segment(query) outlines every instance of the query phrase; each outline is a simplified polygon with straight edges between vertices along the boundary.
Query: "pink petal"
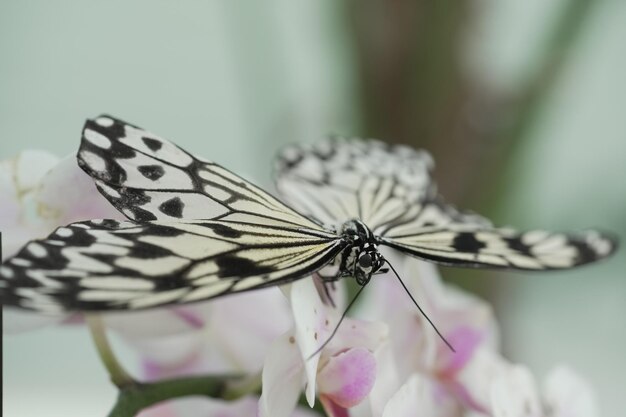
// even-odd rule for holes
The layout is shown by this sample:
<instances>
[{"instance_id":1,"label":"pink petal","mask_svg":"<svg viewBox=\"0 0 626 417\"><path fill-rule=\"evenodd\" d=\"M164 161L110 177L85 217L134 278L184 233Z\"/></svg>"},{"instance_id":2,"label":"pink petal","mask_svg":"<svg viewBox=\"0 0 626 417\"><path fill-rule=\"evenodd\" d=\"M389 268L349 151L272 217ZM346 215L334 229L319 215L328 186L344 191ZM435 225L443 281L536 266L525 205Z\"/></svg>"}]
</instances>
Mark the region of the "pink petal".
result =
<instances>
[{"instance_id":1,"label":"pink petal","mask_svg":"<svg viewBox=\"0 0 626 417\"><path fill-rule=\"evenodd\" d=\"M330 358L318 375L318 383L320 394L329 398L335 403L344 408L349 408L361 402L370 392L374 384L376 376L376 362L373 354L364 348L353 348Z\"/></svg>"},{"instance_id":2,"label":"pink petal","mask_svg":"<svg viewBox=\"0 0 626 417\"><path fill-rule=\"evenodd\" d=\"M337 404L330 398L323 395L319 398L325 413L329 417L350 417L350 413L347 409L342 407Z\"/></svg>"},{"instance_id":3,"label":"pink petal","mask_svg":"<svg viewBox=\"0 0 626 417\"><path fill-rule=\"evenodd\" d=\"M440 360L442 369L440 375L451 376L465 366L472 357L475 350L483 340L483 336L481 332L474 328L462 325L445 334L446 338L450 344L454 347L455 351L453 352L446 346L441 346Z\"/></svg>"}]
</instances>

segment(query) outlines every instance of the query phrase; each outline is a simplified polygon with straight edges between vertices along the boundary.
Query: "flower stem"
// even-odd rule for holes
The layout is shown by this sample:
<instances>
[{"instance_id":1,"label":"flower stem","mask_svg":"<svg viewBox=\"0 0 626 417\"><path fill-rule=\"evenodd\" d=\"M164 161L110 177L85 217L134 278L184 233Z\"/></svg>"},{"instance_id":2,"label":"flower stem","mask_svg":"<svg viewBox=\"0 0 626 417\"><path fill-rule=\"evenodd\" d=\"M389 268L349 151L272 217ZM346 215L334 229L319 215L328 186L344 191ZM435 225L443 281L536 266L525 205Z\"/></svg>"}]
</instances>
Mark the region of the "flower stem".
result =
<instances>
[{"instance_id":1,"label":"flower stem","mask_svg":"<svg viewBox=\"0 0 626 417\"><path fill-rule=\"evenodd\" d=\"M99 355L109 374L111 380L118 388L123 389L127 387L136 385L137 383L124 369L118 361L112 350L109 342L100 315L88 314L85 318L89 328Z\"/></svg>"},{"instance_id":2,"label":"flower stem","mask_svg":"<svg viewBox=\"0 0 626 417\"><path fill-rule=\"evenodd\" d=\"M244 379L239 376L228 375L214 376L185 377L160 381L152 383L136 383L120 390L116 404L107 417L134 417L142 410L158 403L171 399L189 396L204 396L214 398L225 398L229 385L235 384ZM233 400L249 393L241 392L236 397L231 391L229 400Z\"/></svg>"},{"instance_id":3,"label":"flower stem","mask_svg":"<svg viewBox=\"0 0 626 417\"><path fill-rule=\"evenodd\" d=\"M251 393L257 392L261 385L261 375L259 374L243 377L239 375L219 375L184 377L148 383L138 382L127 373L115 357L108 339L100 316L93 314L85 317L99 355L109 374L112 382L119 390L118 399L108 417L133 417L146 408L161 402L174 398L198 395L229 400L234 400Z\"/></svg>"},{"instance_id":4,"label":"flower stem","mask_svg":"<svg viewBox=\"0 0 626 417\"><path fill-rule=\"evenodd\" d=\"M239 378L230 380L225 386L221 396L222 399L230 401L252 393L255 393L259 391L262 385L262 373L258 373Z\"/></svg>"}]
</instances>

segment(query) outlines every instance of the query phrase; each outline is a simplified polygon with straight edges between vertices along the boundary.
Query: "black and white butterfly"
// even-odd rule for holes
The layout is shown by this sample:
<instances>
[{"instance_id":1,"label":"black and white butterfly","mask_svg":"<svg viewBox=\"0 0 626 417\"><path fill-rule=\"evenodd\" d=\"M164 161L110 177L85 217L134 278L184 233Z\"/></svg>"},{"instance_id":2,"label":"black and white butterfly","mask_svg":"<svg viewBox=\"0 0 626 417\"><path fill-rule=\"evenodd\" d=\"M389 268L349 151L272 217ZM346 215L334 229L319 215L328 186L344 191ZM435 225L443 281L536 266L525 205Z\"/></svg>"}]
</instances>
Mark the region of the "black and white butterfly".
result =
<instances>
[{"instance_id":1,"label":"black and white butterfly","mask_svg":"<svg viewBox=\"0 0 626 417\"><path fill-rule=\"evenodd\" d=\"M391 146L375 140L331 139L313 146L293 146L283 150L277 161L276 184L285 203L215 163L193 156L165 139L108 115L85 122L78 158L79 165L94 179L99 191L130 221L94 220L62 226L45 239L30 242L0 267L0 292L2 303L42 312L132 310L199 301L244 291L287 283L325 268L333 273L321 275L329 281L352 275L363 286L382 268L384 261L378 250L381 244L424 260L451 266L538 270L565 269L596 261L611 254L617 245L613 239L594 231L579 236L541 231L519 232L495 228L483 217L460 212L438 199L429 174L433 164L429 154L402 146Z\"/></svg>"}]
</instances>

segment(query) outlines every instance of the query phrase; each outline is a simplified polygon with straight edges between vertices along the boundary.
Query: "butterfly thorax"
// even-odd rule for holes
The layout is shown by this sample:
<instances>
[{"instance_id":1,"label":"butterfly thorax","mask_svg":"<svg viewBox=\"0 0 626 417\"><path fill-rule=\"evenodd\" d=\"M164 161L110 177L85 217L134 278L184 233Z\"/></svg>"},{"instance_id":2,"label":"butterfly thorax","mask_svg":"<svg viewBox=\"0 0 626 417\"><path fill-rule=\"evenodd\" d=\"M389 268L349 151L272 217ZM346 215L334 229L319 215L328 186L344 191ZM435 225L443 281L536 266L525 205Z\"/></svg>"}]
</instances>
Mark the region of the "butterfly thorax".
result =
<instances>
[{"instance_id":1,"label":"butterfly thorax","mask_svg":"<svg viewBox=\"0 0 626 417\"><path fill-rule=\"evenodd\" d=\"M376 238L365 224L359 220L349 220L342 225L340 229L341 237L349 244L342 252L339 257L339 272L340 276L353 276L356 280L358 284L362 286L368 283L372 275L380 269L384 263L384 259L378 250Z\"/></svg>"}]
</instances>

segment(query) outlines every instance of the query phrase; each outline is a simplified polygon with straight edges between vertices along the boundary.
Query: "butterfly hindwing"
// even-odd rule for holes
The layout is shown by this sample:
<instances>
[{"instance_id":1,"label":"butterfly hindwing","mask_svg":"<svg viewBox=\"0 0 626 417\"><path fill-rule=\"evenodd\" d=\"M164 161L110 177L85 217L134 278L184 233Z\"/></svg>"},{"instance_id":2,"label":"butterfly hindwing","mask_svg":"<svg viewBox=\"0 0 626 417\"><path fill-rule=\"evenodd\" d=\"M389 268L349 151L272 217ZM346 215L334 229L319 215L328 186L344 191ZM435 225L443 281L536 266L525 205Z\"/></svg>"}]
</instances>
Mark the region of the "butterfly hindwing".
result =
<instances>
[{"instance_id":1,"label":"butterfly hindwing","mask_svg":"<svg viewBox=\"0 0 626 417\"><path fill-rule=\"evenodd\" d=\"M337 226L350 219L360 219L373 230L377 227L400 216L414 204L433 192L430 173L433 163L429 154L403 146L393 146L374 140L331 138L312 145L293 145L284 149L278 156L275 165L276 185L284 200L300 212L328 225Z\"/></svg>"},{"instance_id":2,"label":"butterfly hindwing","mask_svg":"<svg viewBox=\"0 0 626 417\"><path fill-rule=\"evenodd\" d=\"M100 220L73 224L58 229L46 239L31 242L0 268L0 276L5 287L0 288L3 303L33 310L53 313L71 310L134 310L176 303L195 302L233 293L285 283L313 272L330 262L343 247L343 243L332 235L268 225L236 223L225 221L195 220L175 222L157 221L141 223Z\"/></svg>"}]
</instances>

